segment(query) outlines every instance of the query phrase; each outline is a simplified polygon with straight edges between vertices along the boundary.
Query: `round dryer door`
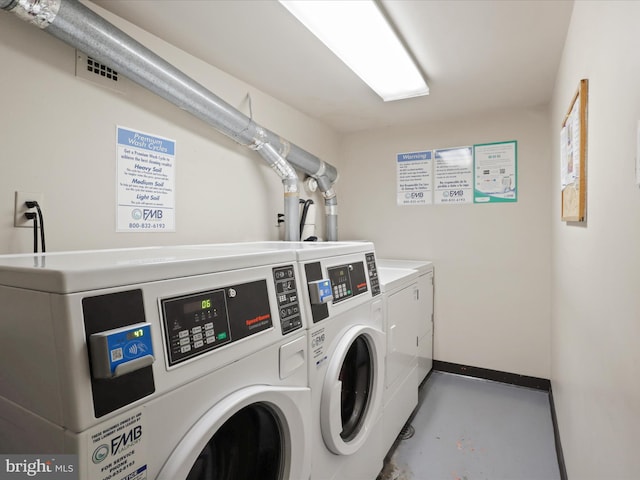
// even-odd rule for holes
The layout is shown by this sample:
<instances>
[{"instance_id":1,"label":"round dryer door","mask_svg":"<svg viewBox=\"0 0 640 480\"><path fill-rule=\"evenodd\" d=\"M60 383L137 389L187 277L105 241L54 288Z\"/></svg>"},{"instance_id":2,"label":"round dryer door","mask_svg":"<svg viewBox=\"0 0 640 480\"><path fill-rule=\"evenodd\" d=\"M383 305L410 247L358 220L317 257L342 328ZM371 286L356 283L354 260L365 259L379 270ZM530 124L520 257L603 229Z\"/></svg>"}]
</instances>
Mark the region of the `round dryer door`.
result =
<instances>
[{"instance_id":1,"label":"round dryer door","mask_svg":"<svg viewBox=\"0 0 640 480\"><path fill-rule=\"evenodd\" d=\"M206 413L191 429L180 442L166 462L158 478L164 480L284 480L309 477L309 456L308 452L309 434L306 422L310 415L310 392L308 388L282 388L253 386L239 391L224 399Z\"/></svg>"},{"instance_id":2,"label":"round dryer door","mask_svg":"<svg viewBox=\"0 0 640 480\"><path fill-rule=\"evenodd\" d=\"M367 439L373 423L378 421L380 412L383 387L384 335L381 331L367 326L356 326L347 331L338 344L327 370L321 398L321 426L323 438L329 449L335 454L348 455L358 450Z\"/></svg>"},{"instance_id":3,"label":"round dryer door","mask_svg":"<svg viewBox=\"0 0 640 480\"><path fill-rule=\"evenodd\" d=\"M258 403L245 407L236 413L219 428L201 452L185 480L253 480L258 478L266 480L278 480L282 478L284 442L281 433L280 422L271 408L264 404Z\"/></svg>"}]
</instances>

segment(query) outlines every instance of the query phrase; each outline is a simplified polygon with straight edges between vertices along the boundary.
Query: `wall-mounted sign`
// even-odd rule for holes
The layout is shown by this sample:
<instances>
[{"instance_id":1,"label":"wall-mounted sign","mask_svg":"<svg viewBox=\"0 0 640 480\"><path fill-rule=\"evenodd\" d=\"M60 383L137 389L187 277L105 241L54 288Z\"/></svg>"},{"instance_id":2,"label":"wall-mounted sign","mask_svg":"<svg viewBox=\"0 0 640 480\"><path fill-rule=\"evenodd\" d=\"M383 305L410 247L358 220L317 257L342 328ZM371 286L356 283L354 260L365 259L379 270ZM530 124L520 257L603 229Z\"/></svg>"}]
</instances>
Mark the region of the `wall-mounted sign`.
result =
<instances>
[{"instance_id":1,"label":"wall-mounted sign","mask_svg":"<svg viewBox=\"0 0 640 480\"><path fill-rule=\"evenodd\" d=\"M474 168L475 172L474 183L474 203L517 202L517 141L508 142L502 142L474 145Z\"/></svg>"},{"instance_id":2,"label":"wall-mounted sign","mask_svg":"<svg viewBox=\"0 0 640 480\"><path fill-rule=\"evenodd\" d=\"M472 147L459 147L457 148L439 149L434 151L435 161L435 180L434 203L439 204L457 204L472 203L473 162Z\"/></svg>"},{"instance_id":3,"label":"wall-mounted sign","mask_svg":"<svg viewBox=\"0 0 640 480\"><path fill-rule=\"evenodd\" d=\"M397 168L397 204L402 206L407 205L423 205L432 203L432 151L422 151L397 154L396 158Z\"/></svg>"},{"instance_id":4,"label":"wall-mounted sign","mask_svg":"<svg viewBox=\"0 0 640 480\"><path fill-rule=\"evenodd\" d=\"M562 125L560 134L561 148L561 189L562 194L561 211L561 217L563 221L574 222L581 222L586 220L586 166L587 144L587 112L588 80L583 78L580 82L578 89L573 98L568 112Z\"/></svg>"},{"instance_id":5,"label":"wall-mounted sign","mask_svg":"<svg viewBox=\"0 0 640 480\"><path fill-rule=\"evenodd\" d=\"M168 232L175 231L175 141L149 134L117 126L117 216L116 229L120 232Z\"/></svg>"},{"instance_id":6,"label":"wall-mounted sign","mask_svg":"<svg viewBox=\"0 0 640 480\"><path fill-rule=\"evenodd\" d=\"M506 141L450 148L396 154L397 169L397 206L434 204L449 205L480 203L517 202L517 141Z\"/></svg>"}]
</instances>

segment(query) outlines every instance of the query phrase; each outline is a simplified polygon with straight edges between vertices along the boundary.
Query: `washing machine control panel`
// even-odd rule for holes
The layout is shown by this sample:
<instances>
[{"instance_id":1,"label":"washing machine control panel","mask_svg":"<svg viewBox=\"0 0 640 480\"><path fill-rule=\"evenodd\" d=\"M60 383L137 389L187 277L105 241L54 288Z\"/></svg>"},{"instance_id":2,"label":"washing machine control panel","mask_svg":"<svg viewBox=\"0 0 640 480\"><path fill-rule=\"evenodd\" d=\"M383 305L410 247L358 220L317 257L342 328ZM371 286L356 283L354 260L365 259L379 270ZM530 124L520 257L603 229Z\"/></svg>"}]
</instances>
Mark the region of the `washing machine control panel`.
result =
<instances>
[{"instance_id":1,"label":"washing machine control panel","mask_svg":"<svg viewBox=\"0 0 640 480\"><path fill-rule=\"evenodd\" d=\"M371 286L372 296L375 296L381 293L378 274L375 259L375 254L371 252L366 254L366 260L369 277Z\"/></svg>"},{"instance_id":2,"label":"washing machine control panel","mask_svg":"<svg viewBox=\"0 0 640 480\"><path fill-rule=\"evenodd\" d=\"M167 298L160 301L164 325L165 341L168 354L168 365L172 366L220 347L272 327L272 319L266 280L259 280L253 282L235 285L178 297Z\"/></svg>"},{"instance_id":3,"label":"washing machine control panel","mask_svg":"<svg viewBox=\"0 0 640 480\"><path fill-rule=\"evenodd\" d=\"M330 268L327 270L333 293L333 304L353 297L368 291L368 285L363 262L355 262Z\"/></svg>"},{"instance_id":4,"label":"washing machine control panel","mask_svg":"<svg viewBox=\"0 0 640 480\"><path fill-rule=\"evenodd\" d=\"M273 269L273 273L277 298L282 333L286 334L302 327L301 316L294 269L293 264L288 266L278 267Z\"/></svg>"}]
</instances>

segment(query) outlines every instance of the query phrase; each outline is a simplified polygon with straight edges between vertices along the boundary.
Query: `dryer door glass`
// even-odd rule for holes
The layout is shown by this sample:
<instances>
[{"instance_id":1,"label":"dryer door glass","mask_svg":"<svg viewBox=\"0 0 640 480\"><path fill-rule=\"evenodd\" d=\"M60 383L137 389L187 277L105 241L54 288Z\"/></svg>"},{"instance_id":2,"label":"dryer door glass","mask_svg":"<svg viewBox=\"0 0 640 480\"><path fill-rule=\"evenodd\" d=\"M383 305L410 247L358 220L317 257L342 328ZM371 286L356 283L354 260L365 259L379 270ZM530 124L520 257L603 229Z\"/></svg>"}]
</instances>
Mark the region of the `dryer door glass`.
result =
<instances>
[{"instance_id":1,"label":"dryer door glass","mask_svg":"<svg viewBox=\"0 0 640 480\"><path fill-rule=\"evenodd\" d=\"M358 434L362 426L371 396L373 365L372 354L364 337L359 335L350 347L340 371L339 378L342 383L341 402L342 431L340 435L343 440L350 441Z\"/></svg>"},{"instance_id":2,"label":"dryer door glass","mask_svg":"<svg viewBox=\"0 0 640 480\"><path fill-rule=\"evenodd\" d=\"M235 414L219 428L202 451L191 469L186 480L281 480L283 476L283 442L280 424L272 410L263 404L258 403L247 406Z\"/></svg>"}]
</instances>

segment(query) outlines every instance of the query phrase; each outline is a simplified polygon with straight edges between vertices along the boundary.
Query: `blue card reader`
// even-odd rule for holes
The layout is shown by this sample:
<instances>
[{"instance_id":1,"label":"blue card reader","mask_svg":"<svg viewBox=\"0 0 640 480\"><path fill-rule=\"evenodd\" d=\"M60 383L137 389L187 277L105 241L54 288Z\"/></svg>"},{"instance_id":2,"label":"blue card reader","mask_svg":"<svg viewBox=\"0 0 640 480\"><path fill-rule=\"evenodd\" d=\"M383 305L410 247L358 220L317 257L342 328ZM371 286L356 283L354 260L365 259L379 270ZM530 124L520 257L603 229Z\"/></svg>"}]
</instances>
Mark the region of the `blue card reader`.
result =
<instances>
[{"instance_id":1,"label":"blue card reader","mask_svg":"<svg viewBox=\"0 0 640 480\"><path fill-rule=\"evenodd\" d=\"M310 299L311 304L323 304L328 302L333 299L333 294L331 285L330 280L326 279L319 280L308 282L308 284Z\"/></svg>"},{"instance_id":2,"label":"blue card reader","mask_svg":"<svg viewBox=\"0 0 640 480\"><path fill-rule=\"evenodd\" d=\"M90 335L90 349L92 364L92 374L94 378L112 378L120 376L150 365L154 362L150 323L140 323L97 333Z\"/></svg>"}]
</instances>

